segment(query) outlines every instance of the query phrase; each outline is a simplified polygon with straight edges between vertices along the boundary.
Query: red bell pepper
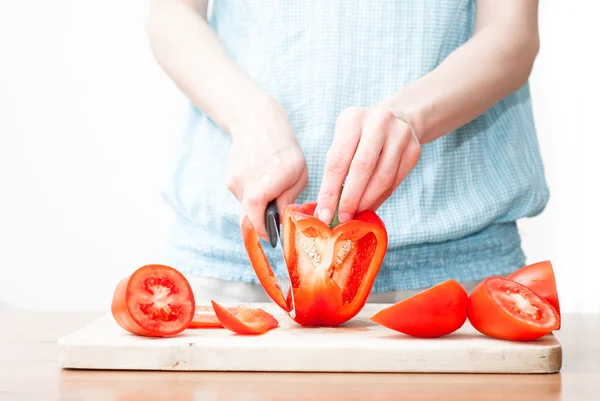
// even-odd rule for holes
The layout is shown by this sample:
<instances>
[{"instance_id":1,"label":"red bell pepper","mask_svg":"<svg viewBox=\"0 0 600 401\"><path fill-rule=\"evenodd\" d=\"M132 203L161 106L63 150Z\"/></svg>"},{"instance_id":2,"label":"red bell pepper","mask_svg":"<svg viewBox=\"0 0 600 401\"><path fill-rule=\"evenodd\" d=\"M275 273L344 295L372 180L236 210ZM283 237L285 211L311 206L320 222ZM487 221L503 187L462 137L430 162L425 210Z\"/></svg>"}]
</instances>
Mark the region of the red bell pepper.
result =
<instances>
[{"instance_id":1,"label":"red bell pepper","mask_svg":"<svg viewBox=\"0 0 600 401\"><path fill-rule=\"evenodd\" d=\"M294 321L303 326L325 326L332 327L340 325L357 315L364 306L385 255L388 243L387 231L383 222L374 211L364 211L356 214L352 220L341 223L335 223L329 226L314 216L316 202L302 205L288 205L284 211L282 220L282 236L286 265L291 278L295 309ZM284 296L270 266L260 242L259 237L247 217L242 221L242 233L245 246L251 263L261 284L271 299L287 312L291 312L290 294Z\"/></svg>"},{"instance_id":2,"label":"red bell pepper","mask_svg":"<svg viewBox=\"0 0 600 401\"><path fill-rule=\"evenodd\" d=\"M192 320L188 326L189 329L212 328L223 328L222 322L220 322L212 305L195 305L195 311L194 316ZM229 312L234 314L238 312L240 308L239 306L234 306L225 308Z\"/></svg>"}]
</instances>

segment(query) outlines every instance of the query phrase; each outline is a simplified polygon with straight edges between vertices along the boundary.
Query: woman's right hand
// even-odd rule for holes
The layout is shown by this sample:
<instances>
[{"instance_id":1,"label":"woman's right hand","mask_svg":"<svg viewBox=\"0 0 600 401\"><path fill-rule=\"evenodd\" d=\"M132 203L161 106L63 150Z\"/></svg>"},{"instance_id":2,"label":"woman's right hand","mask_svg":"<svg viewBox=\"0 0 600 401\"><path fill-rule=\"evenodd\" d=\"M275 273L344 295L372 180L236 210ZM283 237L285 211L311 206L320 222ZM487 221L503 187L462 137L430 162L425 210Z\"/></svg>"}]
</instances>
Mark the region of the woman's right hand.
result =
<instances>
[{"instance_id":1,"label":"woman's right hand","mask_svg":"<svg viewBox=\"0 0 600 401\"><path fill-rule=\"evenodd\" d=\"M227 186L242 204L242 217L247 215L261 237L267 239L264 224L265 208L271 200L276 199L281 213L286 205L293 202L308 183L307 167L302 151L282 107L233 62L219 38L207 22L208 0L152 0L147 26L152 51L161 66L190 100L220 127L231 135L233 141L229 160Z\"/></svg>"},{"instance_id":2,"label":"woman's right hand","mask_svg":"<svg viewBox=\"0 0 600 401\"><path fill-rule=\"evenodd\" d=\"M232 144L229 156L227 176L227 187L242 204L240 221L247 215L259 235L267 241L267 236L264 222L266 206L272 200L277 199L278 208L281 214L286 205L293 203L308 183L308 171L304 155L283 108L273 98L253 105L253 112L231 127Z\"/></svg>"}]
</instances>

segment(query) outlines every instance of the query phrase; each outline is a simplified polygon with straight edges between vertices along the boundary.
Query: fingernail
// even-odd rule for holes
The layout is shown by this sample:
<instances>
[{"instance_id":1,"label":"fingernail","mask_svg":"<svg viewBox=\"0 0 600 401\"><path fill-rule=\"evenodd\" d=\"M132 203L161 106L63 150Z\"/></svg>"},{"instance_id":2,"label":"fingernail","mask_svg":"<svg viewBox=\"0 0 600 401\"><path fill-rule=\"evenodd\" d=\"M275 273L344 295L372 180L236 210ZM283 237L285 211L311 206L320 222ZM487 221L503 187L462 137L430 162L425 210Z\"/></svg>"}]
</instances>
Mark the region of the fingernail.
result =
<instances>
[{"instance_id":1,"label":"fingernail","mask_svg":"<svg viewBox=\"0 0 600 401\"><path fill-rule=\"evenodd\" d=\"M350 213L346 212L341 212L343 213L339 213L339 218L340 222L344 222L349 220L353 217L352 216Z\"/></svg>"},{"instance_id":2,"label":"fingernail","mask_svg":"<svg viewBox=\"0 0 600 401\"><path fill-rule=\"evenodd\" d=\"M323 222L327 224L329 224L330 223L332 218L332 214L330 210L328 208L324 208L319 210L318 215L319 219Z\"/></svg>"}]
</instances>

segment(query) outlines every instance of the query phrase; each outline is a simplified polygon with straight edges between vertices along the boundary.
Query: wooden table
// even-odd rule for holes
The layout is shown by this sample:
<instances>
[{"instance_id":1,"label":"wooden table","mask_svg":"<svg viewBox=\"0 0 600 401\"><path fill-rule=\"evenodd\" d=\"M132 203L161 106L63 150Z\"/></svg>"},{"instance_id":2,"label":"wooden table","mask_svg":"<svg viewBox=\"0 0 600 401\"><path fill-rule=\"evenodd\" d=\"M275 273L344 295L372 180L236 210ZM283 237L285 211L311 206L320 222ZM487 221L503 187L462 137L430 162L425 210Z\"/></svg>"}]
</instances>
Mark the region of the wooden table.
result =
<instances>
[{"instance_id":1,"label":"wooden table","mask_svg":"<svg viewBox=\"0 0 600 401\"><path fill-rule=\"evenodd\" d=\"M561 330L555 334L563 346L563 368L559 374L538 375L402 374L371 374L223 373L175 372L65 371L57 369L56 339L96 319L101 313L43 313L16 311L0 311L0 401L23 401L46 400L75 401L99 400L138 401L175 400L187 401L274 400L390 400L462 400L524 400L548 401L553 400L600 401L600 315L565 315Z\"/></svg>"}]
</instances>

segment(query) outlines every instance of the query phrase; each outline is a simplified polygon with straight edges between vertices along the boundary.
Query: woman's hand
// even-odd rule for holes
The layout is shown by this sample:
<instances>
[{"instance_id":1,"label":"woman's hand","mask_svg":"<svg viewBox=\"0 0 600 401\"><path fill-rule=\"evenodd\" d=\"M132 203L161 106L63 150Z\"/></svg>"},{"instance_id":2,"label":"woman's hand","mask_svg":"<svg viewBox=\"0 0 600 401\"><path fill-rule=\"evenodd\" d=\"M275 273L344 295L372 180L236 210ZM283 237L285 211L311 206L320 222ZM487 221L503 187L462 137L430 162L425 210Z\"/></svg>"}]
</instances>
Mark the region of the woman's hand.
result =
<instances>
[{"instance_id":1,"label":"woman's hand","mask_svg":"<svg viewBox=\"0 0 600 401\"><path fill-rule=\"evenodd\" d=\"M322 222L330 224L340 197L340 188L344 184L339 203L338 215L340 223L352 219L355 213L367 209L376 210L390 196L416 164L421 152L421 147L408 124L383 107L371 108L348 108L341 113L337 120L333 142L327 154L326 164L315 213Z\"/></svg>"},{"instance_id":2,"label":"woman's hand","mask_svg":"<svg viewBox=\"0 0 600 401\"><path fill-rule=\"evenodd\" d=\"M227 186L242 204L242 217L247 214L259 235L266 239L264 223L264 213L268 202L277 198L280 212L289 203L293 203L308 181L307 167L304 156L282 107L250 78L232 59L219 38L207 22L208 0L152 0L148 19L147 28L152 50L159 63L188 98L220 127L232 136L232 146L229 160Z\"/></svg>"},{"instance_id":3,"label":"woman's hand","mask_svg":"<svg viewBox=\"0 0 600 401\"><path fill-rule=\"evenodd\" d=\"M267 236L264 222L266 206L271 200L276 199L280 213L286 205L293 203L308 183L308 172L304 155L282 107L270 99L261 106L257 98L253 105L255 112L239 125L232 126L232 146L230 151L227 178L227 187L243 205L240 220L247 215L259 235L267 240Z\"/></svg>"}]
</instances>

